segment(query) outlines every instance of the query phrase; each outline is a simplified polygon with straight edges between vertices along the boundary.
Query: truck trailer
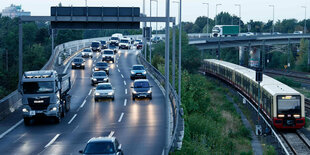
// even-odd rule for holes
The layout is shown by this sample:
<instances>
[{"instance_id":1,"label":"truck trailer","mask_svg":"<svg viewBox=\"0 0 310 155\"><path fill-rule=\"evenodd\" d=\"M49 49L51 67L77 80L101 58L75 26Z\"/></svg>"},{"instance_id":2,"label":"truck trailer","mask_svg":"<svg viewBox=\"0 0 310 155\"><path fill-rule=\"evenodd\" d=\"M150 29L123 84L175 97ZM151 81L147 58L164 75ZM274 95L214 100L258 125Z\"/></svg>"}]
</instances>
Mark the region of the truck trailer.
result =
<instances>
[{"instance_id":1,"label":"truck trailer","mask_svg":"<svg viewBox=\"0 0 310 155\"><path fill-rule=\"evenodd\" d=\"M32 119L35 118L46 117L50 117L54 119L56 123L60 122L62 117L64 117L65 113L70 110L70 103L71 97L68 93L71 88L71 83L70 76L65 74L59 76L56 71L52 70L42 70L38 71L28 71L24 73L20 85L19 93L20 92L22 96L22 110L24 122L25 125L29 125Z\"/></svg>"},{"instance_id":2,"label":"truck trailer","mask_svg":"<svg viewBox=\"0 0 310 155\"><path fill-rule=\"evenodd\" d=\"M217 25L213 27L211 37L225 37L238 36L239 32L239 26L237 25Z\"/></svg>"}]
</instances>

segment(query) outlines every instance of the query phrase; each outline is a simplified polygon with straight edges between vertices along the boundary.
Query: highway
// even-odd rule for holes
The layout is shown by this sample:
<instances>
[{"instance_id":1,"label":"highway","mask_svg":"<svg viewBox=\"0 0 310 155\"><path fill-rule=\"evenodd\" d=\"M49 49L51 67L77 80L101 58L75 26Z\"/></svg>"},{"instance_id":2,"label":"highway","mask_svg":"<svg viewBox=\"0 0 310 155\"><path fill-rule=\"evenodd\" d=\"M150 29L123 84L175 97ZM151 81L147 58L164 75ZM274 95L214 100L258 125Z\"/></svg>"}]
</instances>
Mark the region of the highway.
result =
<instances>
[{"instance_id":1,"label":"highway","mask_svg":"<svg viewBox=\"0 0 310 155\"><path fill-rule=\"evenodd\" d=\"M94 101L94 87L91 86L91 78L92 68L95 63L101 60L98 52L93 58L86 58L85 70L77 69L72 70L70 65L67 72L71 75L71 79L73 83L70 93L72 95L71 104L71 109L62 120L60 124L56 124L51 121L47 121L47 119L37 120L29 126L25 126L22 121L21 109L16 111L0 122L0 154L15 154L19 155L34 154L79 154L78 151L83 149L88 140L93 137L104 136L115 136L119 141L125 154L140 154L157 155L162 153L165 142L165 121L168 121L165 112L165 102L163 94L153 79L148 78L152 86L153 96L153 100L145 99L132 101L131 96L131 86L133 82L130 78L130 67L138 62L136 60L138 51L134 50L121 50L116 56L117 60L114 64L110 64L110 81L115 89L115 100L102 100L98 102Z\"/></svg>"}]
</instances>

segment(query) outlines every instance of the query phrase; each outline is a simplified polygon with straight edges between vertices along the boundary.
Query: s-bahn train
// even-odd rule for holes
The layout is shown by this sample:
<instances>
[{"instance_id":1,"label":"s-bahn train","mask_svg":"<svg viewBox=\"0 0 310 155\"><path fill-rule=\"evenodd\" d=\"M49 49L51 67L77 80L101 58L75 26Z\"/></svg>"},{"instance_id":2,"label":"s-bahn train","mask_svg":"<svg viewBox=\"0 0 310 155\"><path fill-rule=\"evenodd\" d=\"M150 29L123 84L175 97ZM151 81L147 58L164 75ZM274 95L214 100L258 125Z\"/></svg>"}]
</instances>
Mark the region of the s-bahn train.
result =
<instances>
[{"instance_id":1,"label":"s-bahn train","mask_svg":"<svg viewBox=\"0 0 310 155\"><path fill-rule=\"evenodd\" d=\"M262 111L272 124L275 128L282 129L297 129L302 128L305 124L305 108L304 95L303 95L290 87L268 76L263 75L263 80L260 84L260 99L261 107ZM208 74L215 76L229 83L244 94L249 99L257 105L258 105L258 84L255 79L256 73L254 70L243 67L238 65L223 61L212 59L205 59L203 62L203 71Z\"/></svg>"}]
</instances>

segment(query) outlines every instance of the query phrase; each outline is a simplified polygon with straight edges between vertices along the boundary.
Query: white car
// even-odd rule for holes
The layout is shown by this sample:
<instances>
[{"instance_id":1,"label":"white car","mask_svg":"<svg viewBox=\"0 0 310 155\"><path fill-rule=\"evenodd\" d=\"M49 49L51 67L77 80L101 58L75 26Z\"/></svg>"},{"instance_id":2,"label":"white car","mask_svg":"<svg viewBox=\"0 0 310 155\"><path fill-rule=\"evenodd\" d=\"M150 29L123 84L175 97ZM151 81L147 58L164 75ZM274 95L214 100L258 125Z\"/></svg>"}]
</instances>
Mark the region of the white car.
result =
<instances>
[{"instance_id":1,"label":"white car","mask_svg":"<svg viewBox=\"0 0 310 155\"><path fill-rule=\"evenodd\" d=\"M120 40L119 47L121 49L131 49L131 39L129 38L123 38Z\"/></svg>"},{"instance_id":2,"label":"white car","mask_svg":"<svg viewBox=\"0 0 310 155\"><path fill-rule=\"evenodd\" d=\"M93 54L91 48L85 48L82 52L82 57L88 57L92 58L93 56Z\"/></svg>"},{"instance_id":3,"label":"white car","mask_svg":"<svg viewBox=\"0 0 310 155\"><path fill-rule=\"evenodd\" d=\"M95 101L98 101L100 99L112 99L113 102L114 98L115 90L112 86L111 83L99 83L96 88L95 91Z\"/></svg>"},{"instance_id":4,"label":"white car","mask_svg":"<svg viewBox=\"0 0 310 155\"><path fill-rule=\"evenodd\" d=\"M107 61L112 61L114 64L115 59L114 56L115 58L114 51L110 49L107 49L103 51L102 55L102 59L103 63L105 61L109 62Z\"/></svg>"}]
</instances>

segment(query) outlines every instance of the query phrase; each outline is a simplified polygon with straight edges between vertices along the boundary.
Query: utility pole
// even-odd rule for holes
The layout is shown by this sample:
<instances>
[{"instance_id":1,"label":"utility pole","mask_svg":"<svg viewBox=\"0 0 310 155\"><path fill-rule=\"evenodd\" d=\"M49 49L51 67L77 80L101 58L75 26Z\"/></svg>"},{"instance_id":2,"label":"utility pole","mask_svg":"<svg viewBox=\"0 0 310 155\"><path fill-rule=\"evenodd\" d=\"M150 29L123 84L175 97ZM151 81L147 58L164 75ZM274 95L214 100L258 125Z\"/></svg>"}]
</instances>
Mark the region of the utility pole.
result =
<instances>
[{"instance_id":1,"label":"utility pole","mask_svg":"<svg viewBox=\"0 0 310 155\"><path fill-rule=\"evenodd\" d=\"M166 115L168 120L166 120L166 130L165 141L165 145L164 154L167 155L169 154L169 146L170 128L170 124L169 119L170 115L169 102L169 37L169 26L170 20L169 22L170 14L170 0L166 0L166 20L165 27L166 25L165 43L165 81L165 97L166 111Z\"/></svg>"},{"instance_id":2,"label":"utility pole","mask_svg":"<svg viewBox=\"0 0 310 155\"><path fill-rule=\"evenodd\" d=\"M234 5L239 7L239 35L241 31L241 22L240 24L241 20L241 4L236 4Z\"/></svg>"},{"instance_id":3,"label":"utility pole","mask_svg":"<svg viewBox=\"0 0 310 155\"><path fill-rule=\"evenodd\" d=\"M23 32L23 26L22 21L23 20L19 19L19 82L18 87L20 91L20 88L21 90L20 85L22 79L23 69L23 54L22 56L23 52L22 54L23 46L23 40L22 36Z\"/></svg>"},{"instance_id":4,"label":"utility pole","mask_svg":"<svg viewBox=\"0 0 310 155\"><path fill-rule=\"evenodd\" d=\"M207 5L207 10L208 8L207 13L207 35L209 32L209 3L201 3Z\"/></svg>"},{"instance_id":5,"label":"utility pole","mask_svg":"<svg viewBox=\"0 0 310 155\"><path fill-rule=\"evenodd\" d=\"M302 33L306 34L307 33L306 22L306 13L307 7L305 6L300 6L305 9L305 13L304 26L304 32Z\"/></svg>"},{"instance_id":6,"label":"utility pole","mask_svg":"<svg viewBox=\"0 0 310 155\"><path fill-rule=\"evenodd\" d=\"M274 5L270 5L268 6L273 8L273 15L272 28L272 36L274 33L274 13L275 13L274 9Z\"/></svg>"},{"instance_id":7,"label":"utility pole","mask_svg":"<svg viewBox=\"0 0 310 155\"><path fill-rule=\"evenodd\" d=\"M87 8L87 0L85 0L85 5Z\"/></svg>"},{"instance_id":8,"label":"utility pole","mask_svg":"<svg viewBox=\"0 0 310 155\"><path fill-rule=\"evenodd\" d=\"M217 25L217 10L218 6L223 5L221 4L216 4L216 8L215 21L215 25Z\"/></svg>"},{"instance_id":9,"label":"utility pole","mask_svg":"<svg viewBox=\"0 0 310 155\"><path fill-rule=\"evenodd\" d=\"M10 70L9 69L8 60L8 51L9 50L5 49L6 55L6 71Z\"/></svg>"},{"instance_id":10,"label":"utility pole","mask_svg":"<svg viewBox=\"0 0 310 155\"><path fill-rule=\"evenodd\" d=\"M152 55L152 39L151 41L152 37L152 26L150 21L150 35L149 46L150 44L149 49L149 62L151 65L151 61L152 57L151 59ZM150 17L152 16L151 13L152 14L151 10L152 12L152 0L150 0Z\"/></svg>"},{"instance_id":11,"label":"utility pole","mask_svg":"<svg viewBox=\"0 0 310 155\"><path fill-rule=\"evenodd\" d=\"M147 53L146 48L147 50L146 44L147 46L146 41L146 35L145 30L146 26L146 22L143 22L143 42L144 56L145 60L146 58L146 53L147 55L146 51ZM145 12L145 0L143 0L143 15L145 16L146 15Z\"/></svg>"},{"instance_id":12,"label":"utility pole","mask_svg":"<svg viewBox=\"0 0 310 155\"><path fill-rule=\"evenodd\" d=\"M174 91L175 89L175 46L176 42L175 38L176 32L176 27L174 22L173 24L173 32L172 36L173 34L172 38L173 37L172 52L172 85Z\"/></svg>"}]
</instances>

